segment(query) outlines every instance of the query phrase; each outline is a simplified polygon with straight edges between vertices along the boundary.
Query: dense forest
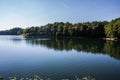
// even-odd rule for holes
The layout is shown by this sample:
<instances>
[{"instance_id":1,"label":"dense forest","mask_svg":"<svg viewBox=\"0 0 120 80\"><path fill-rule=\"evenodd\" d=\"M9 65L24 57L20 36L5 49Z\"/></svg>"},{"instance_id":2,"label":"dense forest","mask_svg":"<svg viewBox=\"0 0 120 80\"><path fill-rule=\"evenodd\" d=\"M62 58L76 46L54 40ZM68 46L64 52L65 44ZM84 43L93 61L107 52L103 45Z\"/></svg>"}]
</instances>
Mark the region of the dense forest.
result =
<instances>
[{"instance_id":1,"label":"dense forest","mask_svg":"<svg viewBox=\"0 0 120 80\"><path fill-rule=\"evenodd\" d=\"M58 36L73 37L105 37L104 25L108 24L106 23L108 22L100 22L94 21L96 22L93 22L89 23L91 22L82 23L74 24L67 22L66 23L60 22L56 22L52 24L48 24L44 26L38 27L34 27L26 28L23 32L24 35L27 36L40 36L38 35L43 36Z\"/></svg>"},{"instance_id":2,"label":"dense forest","mask_svg":"<svg viewBox=\"0 0 120 80\"><path fill-rule=\"evenodd\" d=\"M34 26L24 29L23 32L24 35L29 37L32 36L55 36L59 37L57 36L68 37L88 37L101 38L105 37L114 38L120 38L120 18L116 18L118 19L113 20L110 22L104 21L100 21L86 22L74 24L67 22L66 23L62 22L56 22L52 24L50 23L46 25L42 26L38 27L40 26Z\"/></svg>"},{"instance_id":3,"label":"dense forest","mask_svg":"<svg viewBox=\"0 0 120 80\"><path fill-rule=\"evenodd\" d=\"M13 29L2 31L0 31L0 35L18 35L22 34L23 29L19 28L13 28Z\"/></svg>"},{"instance_id":4,"label":"dense forest","mask_svg":"<svg viewBox=\"0 0 120 80\"><path fill-rule=\"evenodd\" d=\"M43 26L35 26L29 27L23 30L24 29L18 28L14 28L9 30L1 31L0 30L0 35L17 35L22 34L26 37L37 36L51 36L56 37L54 36L59 37L85 37L98 38L102 38L106 37L111 38L116 38L120 39L120 18L116 18L118 19L115 19L109 22L107 21L100 21L86 22L73 24L68 22L64 23L65 22L56 22L52 24L53 23L49 23Z\"/></svg>"}]
</instances>

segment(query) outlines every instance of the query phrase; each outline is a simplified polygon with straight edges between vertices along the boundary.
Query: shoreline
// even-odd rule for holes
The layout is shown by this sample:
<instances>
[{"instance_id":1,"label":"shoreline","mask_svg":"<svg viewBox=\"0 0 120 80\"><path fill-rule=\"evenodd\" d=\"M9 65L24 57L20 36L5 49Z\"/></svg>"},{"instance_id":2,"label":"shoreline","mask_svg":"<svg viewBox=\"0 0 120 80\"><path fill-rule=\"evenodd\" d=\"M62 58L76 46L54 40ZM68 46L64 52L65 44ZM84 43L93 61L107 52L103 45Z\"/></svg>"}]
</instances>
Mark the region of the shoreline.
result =
<instances>
[{"instance_id":1,"label":"shoreline","mask_svg":"<svg viewBox=\"0 0 120 80\"><path fill-rule=\"evenodd\" d=\"M104 40L114 41L118 41L119 39L115 37L116 38L101 38Z\"/></svg>"},{"instance_id":2,"label":"shoreline","mask_svg":"<svg viewBox=\"0 0 120 80\"><path fill-rule=\"evenodd\" d=\"M44 38L48 37L55 38L55 37L60 38L71 38L84 39L100 39L110 41L119 41L119 39L117 37L113 38L106 37L102 38L94 37L82 37L84 36L80 37L75 37L71 36L73 37L67 36L30 36L18 35L14 35L17 36L24 36L26 38L40 38L40 37ZM7 36L5 35L1 35L0 33L0 36ZM14 36L13 34L12 36ZM11 35L10 34L10 36L11 36Z\"/></svg>"}]
</instances>

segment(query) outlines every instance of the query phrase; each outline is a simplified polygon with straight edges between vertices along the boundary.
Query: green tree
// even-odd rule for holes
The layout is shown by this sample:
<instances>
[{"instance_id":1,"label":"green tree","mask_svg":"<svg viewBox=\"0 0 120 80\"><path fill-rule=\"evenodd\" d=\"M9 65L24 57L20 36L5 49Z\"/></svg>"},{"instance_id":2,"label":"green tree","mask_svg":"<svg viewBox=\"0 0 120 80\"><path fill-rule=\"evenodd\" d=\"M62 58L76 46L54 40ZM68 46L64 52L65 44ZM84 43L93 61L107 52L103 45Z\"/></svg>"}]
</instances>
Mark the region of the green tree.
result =
<instances>
[{"instance_id":1,"label":"green tree","mask_svg":"<svg viewBox=\"0 0 120 80\"><path fill-rule=\"evenodd\" d=\"M120 38L120 18L116 19L111 21L113 22L109 22L105 27L105 32L107 37L116 38L114 37Z\"/></svg>"}]
</instances>

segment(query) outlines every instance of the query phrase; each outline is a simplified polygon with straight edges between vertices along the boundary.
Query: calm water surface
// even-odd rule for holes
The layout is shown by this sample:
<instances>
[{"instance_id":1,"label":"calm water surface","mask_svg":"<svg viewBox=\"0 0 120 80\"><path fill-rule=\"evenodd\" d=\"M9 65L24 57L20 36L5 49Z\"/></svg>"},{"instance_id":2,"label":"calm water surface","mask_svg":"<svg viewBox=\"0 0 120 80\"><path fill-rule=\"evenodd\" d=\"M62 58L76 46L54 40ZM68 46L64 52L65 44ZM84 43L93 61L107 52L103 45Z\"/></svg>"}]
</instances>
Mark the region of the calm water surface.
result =
<instances>
[{"instance_id":1,"label":"calm water surface","mask_svg":"<svg viewBox=\"0 0 120 80\"><path fill-rule=\"evenodd\" d=\"M39 75L44 79L49 77L53 80L59 80L64 78L68 78L71 80L75 80L75 75L81 78L85 76L89 76L93 77L97 80L120 80L120 42L104 41L100 40L76 39L63 39L53 38L55 39L47 38L40 38L28 39L24 38L21 36L0 36L0 76L2 76L7 79L8 77L15 76L18 78L24 77L28 77L30 78L37 74L38 75Z\"/></svg>"}]
</instances>

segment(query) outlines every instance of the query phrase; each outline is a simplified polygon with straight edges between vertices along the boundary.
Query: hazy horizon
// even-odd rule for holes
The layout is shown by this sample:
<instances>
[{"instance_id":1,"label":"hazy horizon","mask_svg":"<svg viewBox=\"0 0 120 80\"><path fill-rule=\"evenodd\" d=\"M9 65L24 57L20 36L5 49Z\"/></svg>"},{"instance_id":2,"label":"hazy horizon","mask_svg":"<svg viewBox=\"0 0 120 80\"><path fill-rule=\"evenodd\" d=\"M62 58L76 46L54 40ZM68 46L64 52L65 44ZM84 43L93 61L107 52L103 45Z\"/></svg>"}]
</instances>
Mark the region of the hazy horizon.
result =
<instances>
[{"instance_id":1,"label":"hazy horizon","mask_svg":"<svg viewBox=\"0 0 120 80\"><path fill-rule=\"evenodd\" d=\"M119 18L120 16L120 7L119 5L120 1L118 0L82 0L60 0L62 1L56 0L0 0L0 11L1 9L0 18L0 30L4 30L13 28L15 27L19 27L24 28L34 26L39 26L44 25L48 23L59 22L68 22L66 21L73 23L83 22L92 21L111 21L112 19Z\"/></svg>"}]
</instances>

